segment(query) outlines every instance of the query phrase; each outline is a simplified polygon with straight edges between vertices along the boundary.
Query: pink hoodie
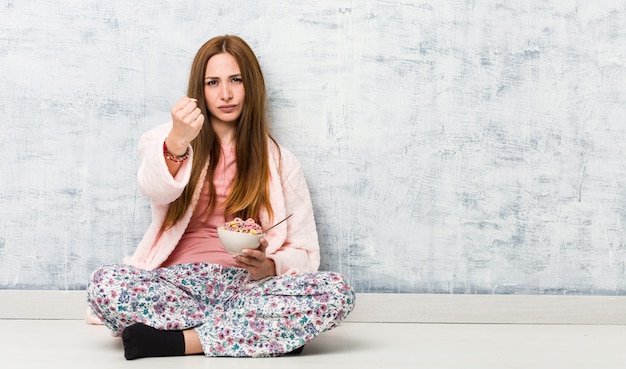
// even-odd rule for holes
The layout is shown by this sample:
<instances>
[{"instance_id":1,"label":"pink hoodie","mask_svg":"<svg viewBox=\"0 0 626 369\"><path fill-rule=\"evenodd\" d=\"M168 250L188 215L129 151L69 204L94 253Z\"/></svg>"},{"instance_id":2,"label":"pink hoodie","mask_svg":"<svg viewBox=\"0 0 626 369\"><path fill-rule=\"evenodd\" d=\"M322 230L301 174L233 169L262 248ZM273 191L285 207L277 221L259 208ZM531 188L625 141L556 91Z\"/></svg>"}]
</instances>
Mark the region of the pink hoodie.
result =
<instances>
[{"instance_id":1,"label":"pink hoodie","mask_svg":"<svg viewBox=\"0 0 626 369\"><path fill-rule=\"evenodd\" d=\"M269 244L266 253L275 262L277 274L308 272L317 271L320 260L318 239L310 195L300 163L291 152L281 147L280 154L274 145L270 145L270 199L274 214L274 219L269 219L266 212L261 213L259 221L261 226L265 228L293 213L292 217L267 233L266 238ZM158 236L170 203L179 197L190 179L193 151L184 163L174 179L170 174L166 165L162 150L163 143L171 127L171 122L144 133L139 142L141 164L138 171L138 181L141 192L151 200L152 210L152 222L133 255L124 259L124 263L148 270L156 269L166 260L178 243L188 225L199 198L206 174L206 169L202 172L190 206L182 219L175 225Z\"/></svg>"}]
</instances>

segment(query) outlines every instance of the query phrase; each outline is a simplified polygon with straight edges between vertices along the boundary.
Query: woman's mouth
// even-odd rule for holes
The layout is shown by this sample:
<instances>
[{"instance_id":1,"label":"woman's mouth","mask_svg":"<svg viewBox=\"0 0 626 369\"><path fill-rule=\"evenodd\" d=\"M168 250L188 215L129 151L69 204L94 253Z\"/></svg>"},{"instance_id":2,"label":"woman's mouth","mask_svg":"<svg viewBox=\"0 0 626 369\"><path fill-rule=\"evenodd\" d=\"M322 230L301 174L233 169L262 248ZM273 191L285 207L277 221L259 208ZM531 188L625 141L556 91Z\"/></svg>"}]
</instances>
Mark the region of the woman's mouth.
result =
<instances>
[{"instance_id":1,"label":"woman's mouth","mask_svg":"<svg viewBox=\"0 0 626 369\"><path fill-rule=\"evenodd\" d=\"M227 105L223 105L218 107L222 112L226 113L230 113L234 112L237 108L237 105L231 104Z\"/></svg>"}]
</instances>

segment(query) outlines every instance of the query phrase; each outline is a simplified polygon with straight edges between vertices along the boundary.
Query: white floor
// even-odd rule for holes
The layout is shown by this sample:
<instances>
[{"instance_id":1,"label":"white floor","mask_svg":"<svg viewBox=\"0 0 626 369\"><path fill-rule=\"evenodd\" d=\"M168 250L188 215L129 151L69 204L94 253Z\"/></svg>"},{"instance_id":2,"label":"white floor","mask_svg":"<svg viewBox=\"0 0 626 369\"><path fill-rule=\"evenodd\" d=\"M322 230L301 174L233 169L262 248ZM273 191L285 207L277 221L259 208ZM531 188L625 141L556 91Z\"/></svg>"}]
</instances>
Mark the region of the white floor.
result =
<instances>
[{"instance_id":1,"label":"white floor","mask_svg":"<svg viewBox=\"0 0 626 369\"><path fill-rule=\"evenodd\" d=\"M335 330L325 333L309 344L300 356L260 359L187 357L142 359L131 361L124 360L120 340L110 336L107 330L100 326L90 326L79 320L36 320L0 319L0 367L8 369L31 368L87 368L91 369L130 368L138 369L179 368L268 368L275 369L288 368L309 369L356 368L360 369L377 368L385 369L402 368L478 368L482 369L527 368L591 368L595 369L626 368L626 325L447 324L347 322Z\"/></svg>"}]
</instances>

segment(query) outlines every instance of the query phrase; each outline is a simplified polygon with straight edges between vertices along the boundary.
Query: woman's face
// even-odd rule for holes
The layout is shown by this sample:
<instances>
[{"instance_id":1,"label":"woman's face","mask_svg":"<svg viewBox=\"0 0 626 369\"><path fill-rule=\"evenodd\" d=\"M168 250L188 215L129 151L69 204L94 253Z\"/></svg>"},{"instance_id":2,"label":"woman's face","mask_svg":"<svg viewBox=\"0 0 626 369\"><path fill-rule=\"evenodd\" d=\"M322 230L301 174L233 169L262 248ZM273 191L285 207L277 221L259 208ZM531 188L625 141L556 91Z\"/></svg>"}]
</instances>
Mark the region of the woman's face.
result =
<instances>
[{"instance_id":1,"label":"woman's face","mask_svg":"<svg viewBox=\"0 0 626 369\"><path fill-rule=\"evenodd\" d=\"M232 54L224 53L213 55L209 60L206 67L204 85L204 94L206 102L210 115L211 123L233 123L237 121L242 113L245 95L245 91L239 66Z\"/></svg>"}]
</instances>

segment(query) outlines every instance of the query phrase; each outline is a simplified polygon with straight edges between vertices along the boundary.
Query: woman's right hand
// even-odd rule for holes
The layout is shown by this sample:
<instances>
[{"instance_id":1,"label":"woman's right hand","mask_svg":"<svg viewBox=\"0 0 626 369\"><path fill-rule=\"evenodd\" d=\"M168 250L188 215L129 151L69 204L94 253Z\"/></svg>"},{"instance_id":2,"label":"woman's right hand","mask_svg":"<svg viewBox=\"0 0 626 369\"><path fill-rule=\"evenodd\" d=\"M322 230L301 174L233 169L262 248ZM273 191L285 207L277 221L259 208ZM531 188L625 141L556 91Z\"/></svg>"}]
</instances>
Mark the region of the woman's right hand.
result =
<instances>
[{"instance_id":1,"label":"woman's right hand","mask_svg":"<svg viewBox=\"0 0 626 369\"><path fill-rule=\"evenodd\" d=\"M186 96L178 101L171 109L171 113L173 124L172 128L166 140L166 144L169 152L173 155L184 155L190 142L197 137L203 125L205 118L197 104L197 100Z\"/></svg>"}]
</instances>

